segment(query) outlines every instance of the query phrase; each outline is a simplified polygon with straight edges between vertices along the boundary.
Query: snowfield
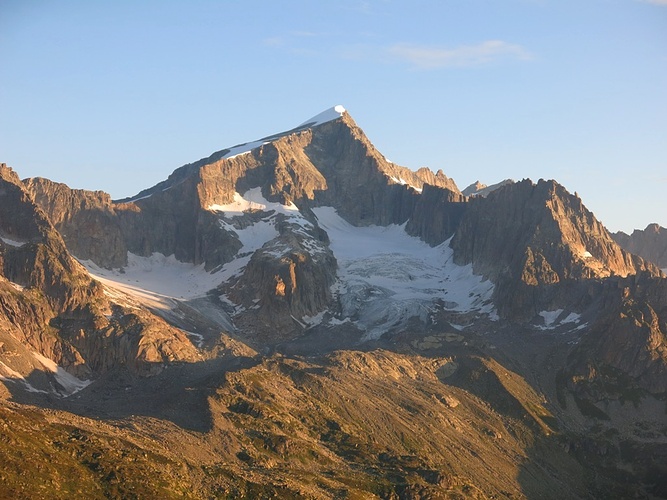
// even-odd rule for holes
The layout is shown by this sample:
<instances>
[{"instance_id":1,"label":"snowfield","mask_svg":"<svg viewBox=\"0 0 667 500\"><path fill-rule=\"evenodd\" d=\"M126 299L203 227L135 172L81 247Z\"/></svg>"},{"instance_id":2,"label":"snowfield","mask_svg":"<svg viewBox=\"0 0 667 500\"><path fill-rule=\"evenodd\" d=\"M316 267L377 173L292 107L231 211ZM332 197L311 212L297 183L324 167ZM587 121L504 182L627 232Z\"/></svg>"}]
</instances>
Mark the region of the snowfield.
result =
<instances>
[{"instance_id":1,"label":"snowfield","mask_svg":"<svg viewBox=\"0 0 667 500\"><path fill-rule=\"evenodd\" d=\"M463 312L476 311L494 318L496 314L491 299L493 283L473 274L471 266L460 266L453 263L453 252L449 245L449 240L436 247L431 247L418 238L410 236L404 231L404 226L393 225L386 227L378 226L356 227L343 220L332 207L320 207L313 210L321 227L327 231L331 242L330 246L338 262L338 280L333 291L338 297L343 309L343 317L355 318L357 326L366 331L364 340L376 339L390 329L406 323L409 318L417 316L425 322L438 301L442 301L448 310Z\"/></svg>"},{"instance_id":2,"label":"snowfield","mask_svg":"<svg viewBox=\"0 0 667 500\"><path fill-rule=\"evenodd\" d=\"M326 322L331 326L351 322L364 332L363 340L376 339L389 330L405 326L410 318L418 317L425 323L437 307L460 313L475 312L496 320L497 316L492 303L493 283L472 273L472 266L460 266L453 263L453 253L448 241L434 248L415 237L410 236L399 225L356 227L341 218L331 206L313 209L319 225L329 234L331 248L338 262L337 281L331 290L341 305L341 314L334 317L324 313L297 320L309 327ZM219 214L221 229L235 233L242 245L235 259L214 272L207 272L204 267L178 261L173 257L155 253L149 257L142 257L129 253L127 267L108 271L89 261L82 262L93 276L108 286L107 294L124 292L148 307L160 310L173 310L178 301L195 299L206 295L208 291L240 275L255 251L264 247L274 253L284 251L274 241L279 235L276 225L278 217L286 217L296 231L304 235L303 245L314 256L325 249L308 234L314 225L305 219L295 206L270 202L263 198L259 187L242 194L236 193L231 204L213 204L208 209ZM235 226L234 218L248 211L261 213L254 222L240 229Z\"/></svg>"},{"instance_id":3,"label":"snowfield","mask_svg":"<svg viewBox=\"0 0 667 500\"><path fill-rule=\"evenodd\" d=\"M104 284L134 297L140 302L150 307L165 310L172 309L175 305L173 299L187 300L205 295L207 291L217 286L222 280L220 273L212 274L206 271L203 264L198 266L193 264L180 262L173 255L165 256L157 252L148 257L142 257L128 252L128 265L121 269L110 270L101 268L91 261L81 261L91 275Z\"/></svg>"},{"instance_id":4,"label":"snowfield","mask_svg":"<svg viewBox=\"0 0 667 500\"><path fill-rule=\"evenodd\" d=\"M233 202L229 204L214 204L206 208L217 213L222 217L219 222L221 229L234 232L243 246L237 253L238 257L214 272L205 271L203 264L199 265L178 261L174 255L166 256L160 253L154 253L149 257L144 257L128 252L128 264L124 268L111 270L101 268L91 261L81 261L91 275L107 286L133 296L144 305L161 310L169 310L174 308L176 300L189 300L205 296L207 292L241 273L251 258L251 254L280 235L275 227L277 214L281 214L287 217L289 222L305 228L313 226L300 213L294 204L284 205L266 200L258 187L248 191L243 195L235 193ZM237 229L232 222L233 217L242 215L247 211L258 211L267 212L266 217L241 229Z\"/></svg>"}]
</instances>

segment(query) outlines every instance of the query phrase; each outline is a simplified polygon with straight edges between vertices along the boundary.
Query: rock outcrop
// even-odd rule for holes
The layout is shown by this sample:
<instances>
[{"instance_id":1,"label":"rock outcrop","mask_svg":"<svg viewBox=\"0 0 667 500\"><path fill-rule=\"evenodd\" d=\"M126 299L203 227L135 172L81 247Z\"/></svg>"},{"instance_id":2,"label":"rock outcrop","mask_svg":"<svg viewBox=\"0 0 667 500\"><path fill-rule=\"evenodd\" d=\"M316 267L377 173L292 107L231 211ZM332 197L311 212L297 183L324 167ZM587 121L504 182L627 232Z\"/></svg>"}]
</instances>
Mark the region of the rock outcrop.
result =
<instances>
[{"instance_id":1,"label":"rock outcrop","mask_svg":"<svg viewBox=\"0 0 667 500\"><path fill-rule=\"evenodd\" d=\"M24 180L24 185L37 205L45 211L50 221L62 236L70 252L82 260L92 260L103 267L116 268L124 266L127 262L127 248L118 223L115 209L108 194L101 191L90 191L70 188L66 185L41 178Z\"/></svg>"},{"instance_id":2,"label":"rock outcrop","mask_svg":"<svg viewBox=\"0 0 667 500\"><path fill-rule=\"evenodd\" d=\"M316 202L318 206L331 206L337 209L339 214L354 225L376 225L403 224L411 217L419 198L419 194L428 181L437 186L459 192L454 183L440 172L436 174L424 169L416 173L387 161L375 148L348 114L344 114L341 118L321 125L314 129L305 153L326 179L327 188L317 193Z\"/></svg>"},{"instance_id":3,"label":"rock outcrop","mask_svg":"<svg viewBox=\"0 0 667 500\"><path fill-rule=\"evenodd\" d=\"M255 332L255 336L270 342L295 337L302 333L305 327L303 318L315 316L332 302L331 288L336 279L336 260L327 245L328 241L326 233L312 224L296 224L279 215L279 221L276 225L280 235L253 254L239 280L223 284L219 289L243 309L235 318L236 324L247 331Z\"/></svg>"},{"instance_id":4,"label":"rock outcrop","mask_svg":"<svg viewBox=\"0 0 667 500\"><path fill-rule=\"evenodd\" d=\"M598 316L595 322L570 355L568 372L574 389L596 400L606 398L637 399L631 395L639 388L654 394L667 394L667 280L643 273L629 278L613 278L601 283L593 299L596 303Z\"/></svg>"},{"instance_id":5,"label":"rock outcrop","mask_svg":"<svg viewBox=\"0 0 667 500\"><path fill-rule=\"evenodd\" d=\"M510 179L507 179L495 184L489 185L483 184L479 180L465 188L461 193L465 196L477 196L486 197L490 193L503 186L514 183L514 181Z\"/></svg>"},{"instance_id":6,"label":"rock outcrop","mask_svg":"<svg viewBox=\"0 0 667 500\"><path fill-rule=\"evenodd\" d=\"M3 274L8 280L22 287L41 291L51 308L58 311L73 309L101 295L101 290L90 278L85 270L68 253L60 235L49 222L44 213L33 201L15 173L7 167L0 167L0 232L2 239L3 257L2 255Z\"/></svg>"},{"instance_id":7,"label":"rock outcrop","mask_svg":"<svg viewBox=\"0 0 667 500\"><path fill-rule=\"evenodd\" d=\"M663 269L667 268L667 228L662 227L657 224L650 224L643 230L634 230L631 235L621 232L613 233L612 236L619 245L626 250L643 258L648 261L652 262Z\"/></svg>"}]
</instances>

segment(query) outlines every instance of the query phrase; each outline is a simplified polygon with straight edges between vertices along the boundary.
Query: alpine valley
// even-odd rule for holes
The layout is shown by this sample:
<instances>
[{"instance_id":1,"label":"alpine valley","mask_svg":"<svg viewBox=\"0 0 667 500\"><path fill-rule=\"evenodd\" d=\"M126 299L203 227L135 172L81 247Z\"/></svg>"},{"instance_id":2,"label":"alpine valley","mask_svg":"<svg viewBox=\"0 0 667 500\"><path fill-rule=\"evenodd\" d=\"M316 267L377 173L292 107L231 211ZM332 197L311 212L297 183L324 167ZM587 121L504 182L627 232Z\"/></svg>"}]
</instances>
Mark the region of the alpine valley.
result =
<instances>
[{"instance_id":1,"label":"alpine valley","mask_svg":"<svg viewBox=\"0 0 667 500\"><path fill-rule=\"evenodd\" d=\"M577 197L553 180L504 181L490 187L477 183L462 191L441 171L411 170L386 160L341 106L334 107L289 131L225 149L175 170L167 179L131 198L113 201L106 192L78 190L43 178L22 179L3 163L0 173L0 498L249 498L554 499L667 498L667 280L659 267L666 267L667 240L657 225L631 235L611 235Z\"/></svg>"}]
</instances>

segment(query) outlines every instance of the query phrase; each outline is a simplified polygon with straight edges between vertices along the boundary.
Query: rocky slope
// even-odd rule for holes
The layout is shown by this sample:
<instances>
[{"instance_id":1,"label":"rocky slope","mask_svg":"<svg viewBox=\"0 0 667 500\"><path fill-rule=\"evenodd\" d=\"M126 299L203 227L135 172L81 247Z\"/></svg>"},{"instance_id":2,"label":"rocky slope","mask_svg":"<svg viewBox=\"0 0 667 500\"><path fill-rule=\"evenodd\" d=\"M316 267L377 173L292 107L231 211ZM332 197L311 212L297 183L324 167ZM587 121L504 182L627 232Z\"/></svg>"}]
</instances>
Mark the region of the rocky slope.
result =
<instances>
[{"instance_id":1,"label":"rocky slope","mask_svg":"<svg viewBox=\"0 0 667 500\"><path fill-rule=\"evenodd\" d=\"M598 318L570 356L569 371L573 376L574 385L598 400L613 394L615 398L628 398L630 394L641 390L656 394L667 394L667 291L667 279L651 277L647 273L622 279L613 279L602 284L602 288L591 299L600 302Z\"/></svg>"},{"instance_id":2,"label":"rocky slope","mask_svg":"<svg viewBox=\"0 0 667 500\"><path fill-rule=\"evenodd\" d=\"M646 260L652 262L663 269L667 269L667 229L662 227L657 224L650 224L643 230L634 230L630 236L622 231L611 235L617 243L626 250L640 256Z\"/></svg>"}]
</instances>

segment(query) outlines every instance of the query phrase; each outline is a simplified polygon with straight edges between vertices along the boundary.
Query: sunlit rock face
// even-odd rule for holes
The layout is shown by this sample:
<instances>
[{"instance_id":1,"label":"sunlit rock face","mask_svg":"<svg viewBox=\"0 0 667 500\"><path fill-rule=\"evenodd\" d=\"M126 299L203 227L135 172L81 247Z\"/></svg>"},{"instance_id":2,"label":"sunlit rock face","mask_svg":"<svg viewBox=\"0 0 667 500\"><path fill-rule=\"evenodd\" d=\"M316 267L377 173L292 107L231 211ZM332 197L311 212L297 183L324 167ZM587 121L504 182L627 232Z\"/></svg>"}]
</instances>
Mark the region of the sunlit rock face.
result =
<instances>
[{"instance_id":1,"label":"sunlit rock face","mask_svg":"<svg viewBox=\"0 0 667 500\"><path fill-rule=\"evenodd\" d=\"M579 198L554 181L540 181L535 185L530 179L496 189L485 198L475 198L469 201L466 212L452 242L456 262L463 264L472 263L474 270L498 284L495 297L501 314L509 318L530 318L545 308L572 307L568 302L577 297L567 290L569 282L598 279L614 276L625 276L647 271L656 276L659 272L656 266L620 248L606 229L584 205Z\"/></svg>"}]
</instances>

